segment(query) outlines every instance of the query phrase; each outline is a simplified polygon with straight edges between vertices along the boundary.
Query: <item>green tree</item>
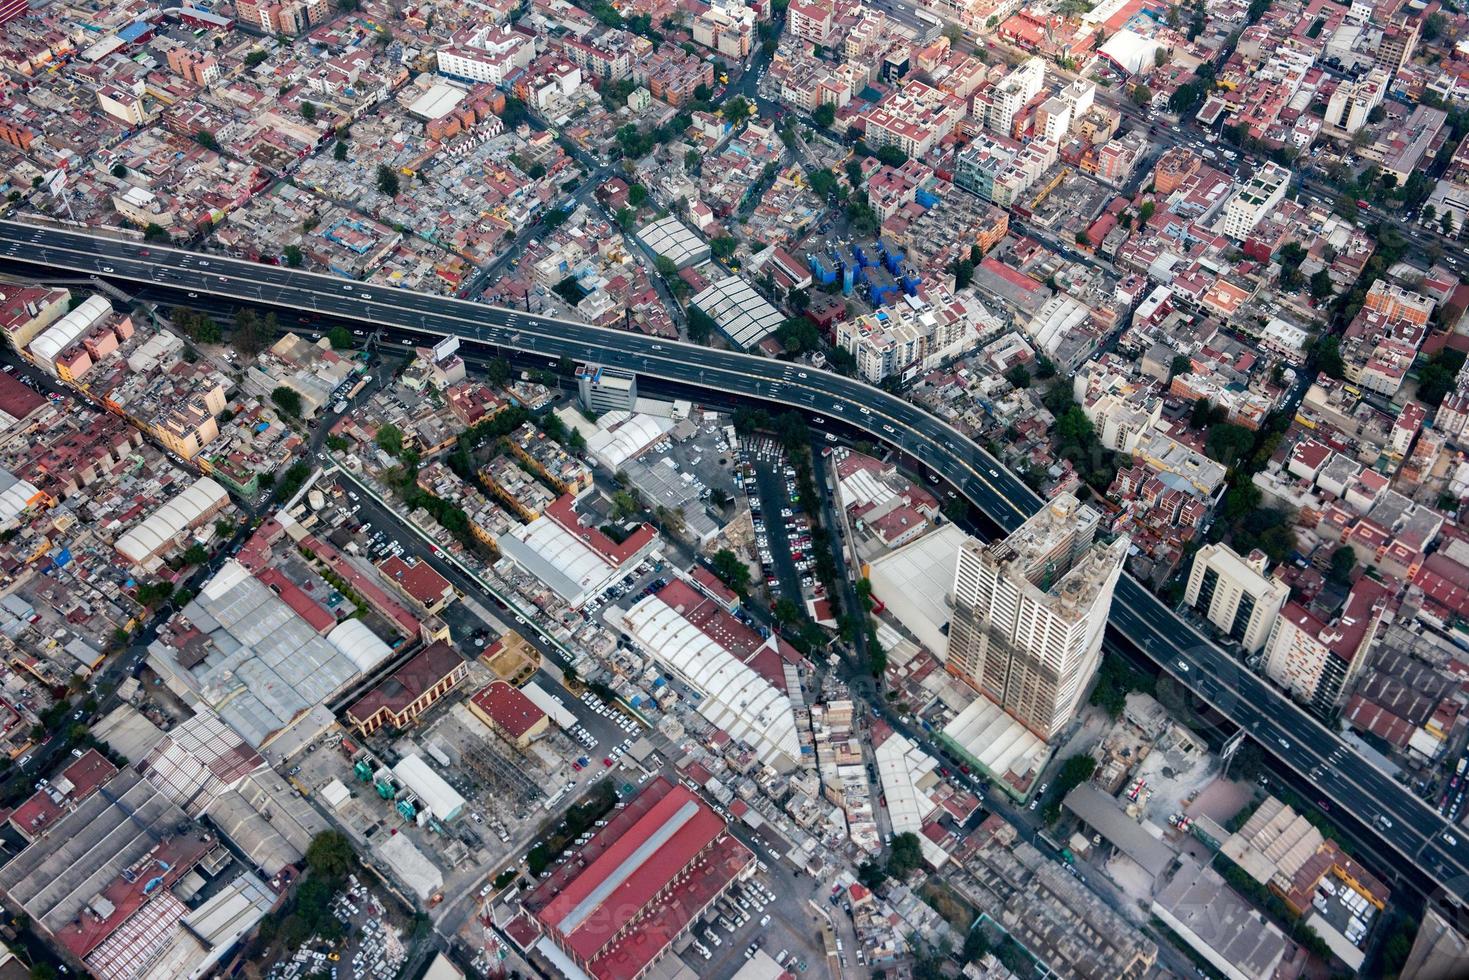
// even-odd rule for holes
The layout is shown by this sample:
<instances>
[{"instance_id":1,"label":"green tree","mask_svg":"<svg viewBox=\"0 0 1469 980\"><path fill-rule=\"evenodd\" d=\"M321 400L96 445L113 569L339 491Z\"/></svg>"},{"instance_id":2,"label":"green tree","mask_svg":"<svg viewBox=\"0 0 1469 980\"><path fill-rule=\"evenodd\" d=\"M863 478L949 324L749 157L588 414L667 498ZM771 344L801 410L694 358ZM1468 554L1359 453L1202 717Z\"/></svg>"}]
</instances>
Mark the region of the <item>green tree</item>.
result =
<instances>
[{"instance_id":1,"label":"green tree","mask_svg":"<svg viewBox=\"0 0 1469 980\"><path fill-rule=\"evenodd\" d=\"M1138 208L1138 220L1140 224L1145 223L1152 217L1156 209L1155 201L1147 200Z\"/></svg>"},{"instance_id":2,"label":"green tree","mask_svg":"<svg viewBox=\"0 0 1469 980\"><path fill-rule=\"evenodd\" d=\"M404 436L402 430L392 423L386 423L378 429L374 438L377 445L385 452L394 457L400 457L404 447Z\"/></svg>"},{"instance_id":3,"label":"green tree","mask_svg":"<svg viewBox=\"0 0 1469 980\"><path fill-rule=\"evenodd\" d=\"M911 831L894 835L888 859L887 870L892 877L902 879L922 865L922 853L921 844L917 835Z\"/></svg>"},{"instance_id":4,"label":"green tree","mask_svg":"<svg viewBox=\"0 0 1469 980\"><path fill-rule=\"evenodd\" d=\"M691 304L687 309L688 338L696 343L706 343L717 327L716 321L701 309Z\"/></svg>"},{"instance_id":5,"label":"green tree","mask_svg":"<svg viewBox=\"0 0 1469 980\"><path fill-rule=\"evenodd\" d=\"M1020 389L1029 388L1032 380L1029 372L1023 364L1017 364L1005 372L1005 377L1015 388Z\"/></svg>"},{"instance_id":6,"label":"green tree","mask_svg":"<svg viewBox=\"0 0 1469 980\"><path fill-rule=\"evenodd\" d=\"M723 582L741 596L747 595L751 582L749 567L731 549L721 549L712 556L713 571Z\"/></svg>"},{"instance_id":7,"label":"green tree","mask_svg":"<svg viewBox=\"0 0 1469 980\"><path fill-rule=\"evenodd\" d=\"M110 172L115 178L120 179L126 178L128 171L127 167L120 162L113 165Z\"/></svg>"},{"instance_id":8,"label":"green tree","mask_svg":"<svg viewBox=\"0 0 1469 980\"><path fill-rule=\"evenodd\" d=\"M721 261L726 261L733 256L738 244L737 240L730 236L720 236L711 239L710 244L711 255Z\"/></svg>"},{"instance_id":9,"label":"green tree","mask_svg":"<svg viewBox=\"0 0 1469 980\"><path fill-rule=\"evenodd\" d=\"M334 159L339 162L345 162L348 157L348 146L346 142L338 140L336 143L333 150Z\"/></svg>"},{"instance_id":10,"label":"green tree","mask_svg":"<svg viewBox=\"0 0 1469 980\"><path fill-rule=\"evenodd\" d=\"M273 389L271 393L271 400L282 412L293 417L301 417L302 403L301 396L295 389L282 385Z\"/></svg>"},{"instance_id":11,"label":"green tree","mask_svg":"<svg viewBox=\"0 0 1469 980\"><path fill-rule=\"evenodd\" d=\"M330 346L336 351L351 349L354 345L353 335L345 326L335 325L329 330L327 335Z\"/></svg>"},{"instance_id":12,"label":"green tree","mask_svg":"<svg viewBox=\"0 0 1469 980\"><path fill-rule=\"evenodd\" d=\"M1313 351L1318 369L1330 377L1340 380L1344 378L1344 365L1340 352L1340 338L1332 333L1321 337L1315 343Z\"/></svg>"},{"instance_id":13,"label":"green tree","mask_svg":"<svg viewBox=\"0 0 1469 980\"><path fill-rule=\"evenodd\" d=\"M287 265L292 268L298 268L302 266L304 258L299 245L293 243L286 246L283 251L283 255Z\"/></svg>"},{"instance_id":14,"label":"green tree","mask_svg":"<svg viewBox=\"0 0 1469 980\"><path fill-rule=\"evenodd\" d=\"M893 167L901 167L908 159L907 154L896 146L886 145L878 149L876 154L877 158L881 163Z\"/></svg>"},{"instance_id":15,"label":"green tree","mask_svg":"<svg viewBox=\"0 0 1469 980\"><path fill-rule=\"evenodd\" d=\"M648 192L642 184L634 182L629 187L627 200L629 205L635 209L643 206L648 201Z\"/></svg>"},{"instance_id":16,"label":"green tree","mask_svg":"<svg viewBox=\"0 0 1469 980\"><path fill-rule=\"evenodd\" d=\"M1444 236L1452 236L1454 233L1454 222L1452 212L1446 210L1440 215L1439 222L1441 231Z\"/></svg>"},{"instance_id":17,"label":"green tree","mask_svg":"<svg viewBox=\"0 0 1469 980\"><path fill-rule=\"evenodd\" d=\"M214 134L210 131L201 129L197 131L194 135L196 142L208 149L216 153L220 152L220 146Z\"/></svg>"},{"instance_id":18,"label":"green tree","mask_svg":"<svg viewBox=\"0 0 1469 980\"><path fill-rule=\"evenodd\" d=\"M812 118L816 125L825 128L829 128L834 124L836 112L835 106L829 103L823 103L814 110L812 114Z\"/></svg>"},{"instance_id":19,"label":"green tree","mask_svg":"<svg viewBox=\"0 0 1469 980\"><path fill-rule=\"evenodd\" d=\"M243 60L246 67L253 68L261 64L268 58L268 54L262 50L256 49L247 54Z\"/></svg>"},{"instance_id":20,"label":"green tree","mask_svg":"<svg viewBox=\"0 0 1469 980\"><path fill-rule=\"evenodd\" d=\"M1332 552L1330 562L1329 577L1333 582L1343 585L1350 584L1352 573L1357 563L1356 554L1350 546L1341 545Z\"/></svg>"},{"instance_id":21,"label":"green tree","mask_svg":"<svg viewBox=\"0 0 1469 980\"><path fill-rule=\"evenodd\" d=\"M397 172L391 167L386 164L380 164L377 169L377 188L383 194L390 197L396 197L400 189L399 177Z\"/></svg>"},{"instance_id":22,"label":"green tree","mask_svg":"<svg viewBox=\"0 0 1469 980\"><path fill-rule=\"evenodd\" d=\"M143 235L144 240L150 242L167 242L171 240L171 236L167 229L160 225L154 222L149 222L145 227Z\"/></svg>"},{"instance_id":23,"label":"green tree","mask_svg":"<svg viewBox=\"0 0 1469 980\"><path fill-rule=\"evenodd\" d=\"M677 264L667 257L659 254L655 259L655 268L658 273L667 279L672 279L677 277L679 271Z\"/></svg>"},{"instance_id":24,"label":"green tree","mask_svg":"<svg viewBox=\"0 0 1469 980\"><path fill-rule=\"evenodd\" d=\"M954 284L956 290L965 288L972 282L975 269L974 263L967 258L957 259L951 269L954 276Z\"/></svg>"},{"instance_id":25,"label":"green tree","mask_svg":"<svg viewBox=\"0 0 1469 980\"><path fill-rule=\"evenodd\" d=\"M1170 372L1169 377L1170 381L1175 377L1190 372L1192 366L1191 359L1186 355L1181 354L1173 356L1170 366Z\"/></svg>"},{"instance_id":26,"label":"green tree","mask_svg":"<svg viewBox=\"0 0 1469 980\"><path fill-rule=\"evenodd\" d=\"M208 551L200 544L196 542L189 546L183 554L183 560L190 565L200 565L207 561L209 556Z\"/></svg>"},{"instance_id":27,"label":"green tree","mask_svg":"<svg viewBox=\"0 0 1469 980\"><path fill-rule=\"evenodd\" d=\"M1152 101L1153 95L1152 90L1145 84L1138 83L1133 86L1130 92L1131 99L1139 106L1146 105Z\"/></svg>"},{"instance_id":28,"label":"green tree","mask_svg":"<svg viewBox=\"0 0 1469 980\"><path fill-rule=\"evenodd\" d=\"M308 847L306 855L307 866L314 874L320 874L329 879L340 879L355 869L358 861L357 856L349 838L338 831L322 831L314 837Z\"/></svg>"},{"instance_id":29,"label":"green tree","mask_svg":"<svg viewBox=\"0 0 1469 980\"><path fill-rule=\"evenodd\" d=\"M811 188L820 197L827 198L834 194L839 186L835 176L829 169L823 168L811 172L808 177Z\"/></svg>"},{"instance_id":30,"label":"green tree","mask_svg":"<svg viewBox=\"0 0 1469 980\"><path fill-rule=\"evenodd\" d=\"M1328 270L1324 267L1311 275L1308 285L1310 294L1318 302L1330 297L1334 291L1333 283Z\"/></svg>"},{"instance_id":31,"label":"green tree","mask_svg":"<svg viewBox=\"0 0 1469 980\"><path fill-rule=\"evenodd\" d=\"M314 122L317 117L317 107L311 101L303 101L300 105L301 116L308 122Z\"/></svg>"},{"instance_id":32,"label":"green tree","mask_svg":"<svg viewBox=\"0 0 1469 980\"><path fill-rule=\"evenodd\" d=\"M1250 429L1235 424L1223 423L1210 426L1206 438L1206 452L1212 459L1231 467L1253 448L1256 435Z\"/></svg>"}]
</instances>

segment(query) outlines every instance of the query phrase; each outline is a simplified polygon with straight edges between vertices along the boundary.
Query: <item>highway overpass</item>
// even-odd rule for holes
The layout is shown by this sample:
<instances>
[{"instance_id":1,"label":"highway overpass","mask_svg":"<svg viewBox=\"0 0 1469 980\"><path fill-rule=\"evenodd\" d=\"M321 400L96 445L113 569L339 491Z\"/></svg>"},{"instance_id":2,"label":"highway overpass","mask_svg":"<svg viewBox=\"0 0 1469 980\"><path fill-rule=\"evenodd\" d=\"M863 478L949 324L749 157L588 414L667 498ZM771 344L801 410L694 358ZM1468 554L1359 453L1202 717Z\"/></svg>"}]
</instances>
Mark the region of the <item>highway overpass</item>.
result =
<instances>
[{"instance_id":1,"label":"highway overpass","mask_svg":"<svg viewBox=\"0 0 1469 980\"><path fill-rule=\"evenodd\" d=\"M966 436L920 408L862 382L801 365L693 345L282 267L188 252L97 233L0 221L0 260L34 269L36 276L76 273L177 292L181 302L200 297L304 311L375 325L389 331L445 336L548 357L550 367L561 357L592 360L678 383L705 387L794 408L818 419L831 418L860 429L924 462L1005 531L1015 528L1042 503L1037 495ZM1445 819L1225 651L1209 642L1130 576L1118 585L1110 625L1200 699L1242 727L1266 750L1315 785L1336 807L1367 825L1390 848L1437 883L1456 902L1469 895L1469 835L1456 833Z\"/></svg>"}]
</instances>

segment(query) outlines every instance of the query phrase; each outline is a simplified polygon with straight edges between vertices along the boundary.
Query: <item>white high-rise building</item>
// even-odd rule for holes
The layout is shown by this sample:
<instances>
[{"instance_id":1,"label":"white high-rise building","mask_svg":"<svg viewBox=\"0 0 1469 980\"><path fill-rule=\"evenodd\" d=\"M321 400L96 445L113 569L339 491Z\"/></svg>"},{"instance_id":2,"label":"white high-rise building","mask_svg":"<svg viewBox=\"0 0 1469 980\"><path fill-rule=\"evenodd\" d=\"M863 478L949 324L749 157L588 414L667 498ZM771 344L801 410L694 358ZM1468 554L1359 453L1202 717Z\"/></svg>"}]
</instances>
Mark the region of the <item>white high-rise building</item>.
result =
<instances>
[{"instance_id":1,"label":"white high-rise building","mask_svg":"<svg viewBox=\"0 0 1469 980\"><path fill-rule=\"evenodd\" d=\"M1039 737L1049 741L1069 724L1100 662L1104 629L1129 542L1124 535L1108 545L1094 543L1100 514L1067 493L1060 495L1004 540L986 545L971 539L961 546L956 565L954 594L955 608L950 627L946 667L987 696Z\"/></svg>"},{"instance_id":2,"label":"white high-rise building","mask_svg":"<svg viewBox=\"0 0 1469 980\"><path fill-rule=\"evenodd\" d=\"M1351 685L1365 665L1380 624L1386 612L1387 588L1364 575L1353 586L1339 615L1328 624L1296 602L1287 602L1276 620L1264 652L1266 672L1271 679L1323 715L1330 715L1350 692Z\"/></svg>"},{"instance_id":3,"label":"white high-rise building","mask_svg":"<svg viewBox=\"0 0 1469 980\"><path fill-rule=\"evenodd\" d=\"M1390 80L1386 72L1379 68L1374 68L1361 81L1341 81L1330 98L1324 117L1324 122L1348 133L1355 133L1366 124L1371 110L1381 104L1389 85Z\"/></svg>"},{"instance_id":4,"label":"white high-rise building","mask_svg":"<svg viewBox=\"0 0 1469 980\"><path fill-rule=\"evenodd\" d=\"M1279 204L1289 187L1291 174L1289 170L1273 162L1265 162L1253 175L1248 183L1239 190L1226 206L1223 217L1221 229L1228 236L1237 240L1244 240L1263 217Z\"/></svg>"},{"instance_id":5,"label":"white high-rise building","mask_svg":"<svg viewBox=\"0 0 1469 980\"><path fill-rule=\"evenodd\" d=\"M986 124L990 129L1005 136L1011 136L1015 116L1041 91L1045 74L1044 61L1038 57L1030 57L1016 67L995 86L987 111Z\"/></svg>"},{"instance_id":6,"label":"white high-rise building","mask_svg":"<svg viewBox=\"0 0 1469 980\"><path fill-rule=\"evenodd\" d=\"M1267 557L1257 549L1244 558L1221 542L1202 547L1195 556L1185 596L1187 604L1202 613L1211 623L1236 640L1250 653L1258 652L1265 645L1273 625L1289 595L1289 586L1266 575Z\"/></svg>"}]
</instances>

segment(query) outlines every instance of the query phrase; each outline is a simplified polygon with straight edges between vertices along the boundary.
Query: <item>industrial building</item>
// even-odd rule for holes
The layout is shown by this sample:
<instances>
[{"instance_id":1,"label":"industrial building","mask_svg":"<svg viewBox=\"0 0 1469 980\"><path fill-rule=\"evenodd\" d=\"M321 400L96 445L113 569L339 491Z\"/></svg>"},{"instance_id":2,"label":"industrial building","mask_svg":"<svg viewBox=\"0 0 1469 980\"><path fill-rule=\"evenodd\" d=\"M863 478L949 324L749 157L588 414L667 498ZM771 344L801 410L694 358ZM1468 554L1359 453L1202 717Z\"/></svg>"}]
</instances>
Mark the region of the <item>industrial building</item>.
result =
<instances>
[{"instance_id":1,"label":"industrial building","mask_svg":"<svg viewBox=\"0 0 1469 980\"><path fill-rule=\"evenodd\" d=\"M155 569L167 552L172 549L182 533L203 526L229 504L229 496L222 486L210 477L199 477L191 486L151 512L144 520L117 539L115 546L118 553L133 566L150 570Z\"/></svg>"},{"instance_id":2,"label":"industrial building","mask_svg":"<svg viewBox=\"0 0 1469 980\"><path fill-rule=\"evenodd\" d=\"M708 261L710 257L709 244L676 217L668 216L645 226L636 233L643 245L658 257L667 259L680 269Z\"/></svg>"},{"instance_id":3,"label":"industrial building","mask_svg":"<svg viewBox=\"0 0 1469 980\"><path fill-rule=\"evenodd\" d=\"M393 769L394 776L409 790L416 795L421 804L436 818L444 823L454 820L461 815L466 804L466 800L441 777L433 771L420 755L411 754L404 757Z\"/></svg>"},{"instance_id":4,"label":"industrial building","mask_svg":"<svg viewBox=\"0 0 1469 980\"><path fill-rule=\"evenodd\" d=\"M781 658L772 647L712 601L706 599L681 580L676 580L635 604L623 616L622 629L666 669L703 694L696 707L699 713L734 739L751 747L762 762L786 772L801 756L791 701L785 692ZM748 637L754 637L755 649L751 649Z\"/></svg>"},{"instance_id":5,"label":"industrial building","mask_svg":"<svg viewBox=\"0 0 1469 980\"><path fill-rule=\"evenodd\" d=\"M343 689L381 658L381 648L365 642L359 628L336 627L324 638L279 595L232 558L185 606L149 648L149 664L184 703L213 706L223 720L252 746L259 749L309 710Z\"/></svg>"},{"instance_id":6,"label":"industrial building","mask_svg":"<svg viewBox=\"0 0 1469 980\"><path fill-rule=\"evenodd\" d=\"M534 946L566 976L585 976L598 980L634 980L645 975L712 904L755 863L755 856L745 845L728 834L725 820L689 789L658 778L614 815L581 851L576 860L566 862L527 896L523 906L543 936Z\"/></svg>"},{"instance_id":7,"label":"industrial building","mask_svg":"<svg viewBox=\"0 0 1469 980\"><path fill-rule=\"evenodd\" d=\"M654 528L645 524L619 544L590 523L584 524L574 509L575 498L568 494L557 499L538 517L498 539L502 553L554 591L572 608L577 608L621 578L651 553L658 541Z\"/></svg>"},{"instance_id":8,"label":"industrial building","mask_svg":"<svg viewBox=\"0 0 1469 980\"><path fill-rule=\"evenodd\" d=\"M727 337L741 348L753 347L772 334L784 319L781 313L758 293L752 284L742 277L733 276L712 284L694 296L690 303L712 318Z\"/></svg>"},{"instance_id":9,"label":"industrial building","mask_svg":"<svg viewBox=\"0 0 1469 980\"><path fill-rule=\"evenodd\" d=\"M27 915L38 929L79 961L85 961L137 915L150 915L153 902L184 910L171 889L219 844L215 839L134 770L126 768L78 804L0 870L0 889L9 905Z\"/></svg>"}]
</instances>

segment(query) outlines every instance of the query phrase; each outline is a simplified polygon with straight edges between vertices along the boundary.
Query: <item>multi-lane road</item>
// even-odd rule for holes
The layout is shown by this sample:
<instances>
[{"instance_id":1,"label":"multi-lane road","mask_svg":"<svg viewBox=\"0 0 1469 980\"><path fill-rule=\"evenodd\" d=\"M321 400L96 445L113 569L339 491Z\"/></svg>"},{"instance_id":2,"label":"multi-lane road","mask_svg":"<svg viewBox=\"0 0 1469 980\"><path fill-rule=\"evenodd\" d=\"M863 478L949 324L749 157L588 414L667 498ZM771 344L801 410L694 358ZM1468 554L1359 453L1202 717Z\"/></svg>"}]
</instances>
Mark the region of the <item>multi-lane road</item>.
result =
<instances>
[{"instance_id":1,"label":"multi-lane road","mask_svg":"<svg viewBox=\"0 0 1469 980\"><path fill-rule=\"evenodd\" d=\"M1003 530L1014 529L1043 503L1029 488L960 432L918 407L862 382L797 364L681 343L298 270L182 251L76 230L0 222L0 266L26 267L39 274L80 273L178 293L182 303L196 297L273 306L376 325L388 331L460 336L466 342L545 356L553 367L561 357L596 361L676 383L713 389L798 409L810 416L854 426L924 462ZM1339 808L1370 826L1383 842L1457 898L1469 897L1469 846L1442 817L1224 651L1203 638L1134 579L1123 578L1114 601L1110 625L1196 695L1244 729L1268 751L1316 785Z\"/></svg>"}]
</instances>

